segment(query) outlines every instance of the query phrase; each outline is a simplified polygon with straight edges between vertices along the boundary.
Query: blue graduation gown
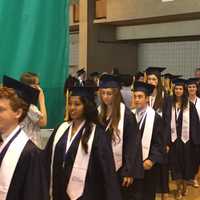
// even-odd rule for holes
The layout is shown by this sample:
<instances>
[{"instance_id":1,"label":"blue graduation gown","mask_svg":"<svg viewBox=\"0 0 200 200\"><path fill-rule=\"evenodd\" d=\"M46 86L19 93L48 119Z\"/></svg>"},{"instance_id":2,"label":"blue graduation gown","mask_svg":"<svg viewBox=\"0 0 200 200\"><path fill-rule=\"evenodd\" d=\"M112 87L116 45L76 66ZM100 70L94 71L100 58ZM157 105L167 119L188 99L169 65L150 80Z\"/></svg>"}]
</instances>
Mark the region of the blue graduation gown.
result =
<instances>
[{"instance_id":1,"label":"blue graduation gown","mask_svg":"<svg viewBox=\"0 0 200 200\"><path fill-rule=\"evenodd\" d=\"M197 159L198 160L199 159L199 155L197 155L197 150L200 143L200 136L199 131L200 127L198 114L196 109L194 105L190 102L190 116L189 139L188 143L183 143L181 139L182 125L183 115L183 111L180 112L177 122L177 138L175 142L171 142L171 118L172 100L169 105L168 110L166 113L166 119L167 117L169 123L168 128L170 150L169 155L169 161L170 167L172 174L172 178L176 180L177 179L181 179L188 180L193 179L197 171L198 167Z\"/></svg>"},{"instance_id":2,"label":"blue graduation gown","mask_svg":"<svg viewBox=\"0 0 200 200\"><path fill-rule=\"evenodd\" d=\"M22 152L16 167L8 192L6 200L47 200L48 198L48 188L47 181L46 177L44 173L44 169L41 158L41 151L29 140L25 146Z\"/></svg>"},{"instance_id":3,"label":"blue graduation gown","mask_svg":"<svg viewBox=\"0 0 200 200\"><path fill-rule=\"evenodd\" d=\"M121 196L120 191L115 172L114 163L111 146L105 133L103 129L99 126L97 126L96 129L92 148L89 163L83 195L78 199L81 200L121 200ZM53 169L53 200L70 200L69 196L67 195L66 190L71 174L76 155L81 137L82 132L83 128L82 128L73 142L68 151L67 156L65 156L66 143L68 130L65 131L65 132L58 142L55 149L55 153ZM52 145L54 138L56 129L50 138L45 150L45 154L47 159L47 170L49 175L48 178L50 181L50 171L51 153Z\"/></svg>"},{"instance_id":4,"label":"blue graduation gown","mask_svg":"<svg viewBox=\"0 0 200 200\"><path fill-rule=\"evenodd\" d=\"M136 178L137 179L142 179L144 176L143 164L142 159L142 151L141 140L135 115L126 107L125 109L123 137L123 148L122 163L122 167L117 171L117 175L119 180L119 184L121 185L123 180L123 177L133 177L135 183ZM126 188L121 186L121 191L123 198L124 199L128 200L129 199L135 199L134 195L136 194L133 193L134 187L134 183L128 188ZM112 143L112 139L110 136L110 143ZM107 135L109 135L109 132L107 132ZM108 121L106 125L109 123Z\"/></svg>"},{"instance_id":5,"label":"blue graduation gown","mask_svg":"<svg viewBox=\"0 0 200 200\"><path fill-rule=\"evenodd\" d=\"M136 181L136 186L134 186L138 189L135 191L137 194L137 200L141 199L144 200L154 200L155 198L156 190L156 186L158 179L158 164L162 164L163 162L164 154L164 150L163 133L164 123L161 117L156 113L153 127L152 136L150 147L149 155L147 159L151 160L155 163L153 167L149 170L145 170L144 177L144 179ZM141 139L142 139L143 134L146 121L146 119L145 119L142 126L141 131L140 129Z\"/></svg>"}]
</instances>

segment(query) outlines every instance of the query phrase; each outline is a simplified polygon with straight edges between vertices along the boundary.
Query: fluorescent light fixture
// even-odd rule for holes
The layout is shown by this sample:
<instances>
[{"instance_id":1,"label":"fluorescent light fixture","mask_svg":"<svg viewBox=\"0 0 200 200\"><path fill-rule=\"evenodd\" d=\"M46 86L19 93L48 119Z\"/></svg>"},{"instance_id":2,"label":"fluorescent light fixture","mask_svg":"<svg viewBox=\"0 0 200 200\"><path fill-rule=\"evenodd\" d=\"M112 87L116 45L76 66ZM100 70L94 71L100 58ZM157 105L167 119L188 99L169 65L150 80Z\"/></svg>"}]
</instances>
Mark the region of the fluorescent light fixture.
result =
<instances>
[{"instance_id":1,"label":"fluorescent light fixture","mask_svg":"<svg viewBox=\"0 0 200 200\"><path fill-rule=\"evenodd\" d=\"M160 0L163 2L171 2L175 0L173 0Z\"/></svg>"}]
</instances>

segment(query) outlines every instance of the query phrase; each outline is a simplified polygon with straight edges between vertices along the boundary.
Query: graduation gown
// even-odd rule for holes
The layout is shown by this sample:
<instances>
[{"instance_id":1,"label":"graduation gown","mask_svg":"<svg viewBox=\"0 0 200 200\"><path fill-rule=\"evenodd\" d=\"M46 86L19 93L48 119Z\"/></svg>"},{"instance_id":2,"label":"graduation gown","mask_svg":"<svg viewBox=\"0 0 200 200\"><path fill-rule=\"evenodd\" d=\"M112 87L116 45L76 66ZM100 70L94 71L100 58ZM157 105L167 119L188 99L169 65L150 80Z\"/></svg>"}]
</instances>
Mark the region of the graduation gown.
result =
<instances>
[{"instance_id":1,"label":"graduation gown","mask_svg":"<svg viewBox=\"0 0 200 200\"><path fill-rule=\"evenodd\" d=\"M144 174L142 160L142 149L141 145L139 132L137 122L135 116L131 111L131 110L126 107L125 108L124 124L123 137L123 149L122 162L122 166L117 172L119 178L122 182L123 177L143 178ZM110 139L110 143L112 143L112 139L108 130L107 134L108 134ZM110 121L107 121L107 126L109 122Z\"/></svg>"},{"instance_id":2,"label":"graduation gown","mask_svg":"<svg viewBox=\"0 0 200 200\"><path fill-rule=\"evenodd\" d=\"M21 154L12 178L8 192L6 200L47 200L48 198L48 192L47 181L46 177L44 173L44 169L41 160L41 153L39 149L29 140L25 146Z\"/></svg>"},{"instance_id":3,"label":"graduation gown","mask_svg":"<svg viewBox=\"0 0 200 200\"><path fill-rule=\"evenodd\" d=\"M96 129L91 152L90 157L88 168L86 176L85 185L84 191L82 195L78 200L116 200L121 200L121 196L117 179L115 172L114 163L111 146L107 137L104 131L100 126L96 126ZM83 127L77 135L77 136L71 145L65 157L65 153L67 136L69 129L65 130L65 131L55 147L55 151L53 169L53 200L70 200L70 199L66 191L69 181L75 160L80 140L82 135ZM46 165L48 174L48 180L50 180L50 169L51 163L52 145L54 140L56 129L51 136L45 150Z\"/></svg>"},{"instance_id":4,"label":"graduation gown","mask_svg":"<svg viewBox=\"0 0 200 200\"><path fill-rule=\"evenodd\" d=\"M155 198L157 179L158 181L158 164L162 164L163 162L164 151L163 138L163 125L164 123L161 117L156 112L155 116L153 128L149 154L148 159L154 162L155 163L153 167L149 170L145 170L144 175L144 179L136 181L136 186L135 186L137 189L136 193L138 193L138 197L137 200L141 199L144 200L154 200ZM140 132L141 136L141 140L143 139L142 138L146 121L146 119L145 119L141 128Z\"/></svg>"},{"instance_id":5,"label":"graduation gown","mask_svg":"<svg viewBox=\"0 0 200 200\"><path fill-rule=\"evenodd\" d=\"M172 99L169 105L169 106L165 114L166 114L165 118L169 121L168 128L168 142L170 147L169 156L169 163L172 175L172 179L176 179L174 180L181 179L188 180L193 179L197 171L198 165L197 166L197 161L199 157L199 155L197 155L197 147L200 143L200 136L199 131L200 127L198 114L196 109L194 105L190 102L189 118L190 118L189 135L189 139L190 140L185 143L181 140L182 124L183 118L183 111L181 110L176 123L177 137L177 138L173 143L171 140L171 117L172 103Z\"/></svg>"}]
</instances>

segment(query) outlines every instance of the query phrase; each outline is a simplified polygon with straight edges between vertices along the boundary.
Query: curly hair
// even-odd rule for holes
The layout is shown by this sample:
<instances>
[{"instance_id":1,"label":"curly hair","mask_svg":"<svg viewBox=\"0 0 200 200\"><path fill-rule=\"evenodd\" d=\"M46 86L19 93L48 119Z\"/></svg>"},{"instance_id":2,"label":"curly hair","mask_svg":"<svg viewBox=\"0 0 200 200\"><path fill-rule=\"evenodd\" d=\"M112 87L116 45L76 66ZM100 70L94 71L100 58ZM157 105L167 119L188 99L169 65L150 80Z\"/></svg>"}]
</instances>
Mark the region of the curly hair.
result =
<instances>
[{"instance_id":1,"label":"curly hair","mask_svg":"<svg viewBox=\"0 0 200 200\"><path fill-rule=\"evenodd\" d=\"M19 122L22 122L26 116L29 109L29 104L26 103L23 99L18 96L14 89L9 88L5 87L0 87L0 99L5 99L9 100L9 103L11 107L14 112L19 111L17 110L22 109L22 114L19 119Z\"/></svg>"}]
</instances>

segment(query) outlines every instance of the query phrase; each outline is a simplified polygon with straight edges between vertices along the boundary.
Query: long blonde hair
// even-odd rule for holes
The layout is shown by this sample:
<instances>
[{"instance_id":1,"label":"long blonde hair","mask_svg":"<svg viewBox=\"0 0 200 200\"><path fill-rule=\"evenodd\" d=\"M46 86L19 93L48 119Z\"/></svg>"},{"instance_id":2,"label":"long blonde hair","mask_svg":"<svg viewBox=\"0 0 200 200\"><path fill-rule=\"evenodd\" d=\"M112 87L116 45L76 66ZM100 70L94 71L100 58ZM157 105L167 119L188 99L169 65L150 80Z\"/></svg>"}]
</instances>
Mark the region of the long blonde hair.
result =
<instances>
[{"instance_id":1,"label":"long blonde hair","mask_svg":"<svg viewBox=\"0 0 200 200\"><path fill-rule=\"evenodd\" d=\"M117 139L116 138L116 136L119 137L119 133L118 126L120 119L121 116L120 111L120 103L123 102L122 96L119 88L111 88L113 93L113 99L114 99L112 103L111 121L111 123L109 129L110 132L113 140ZM100 108L101 106L100 115L99 113L100 122L104 125L106 124L106 120L107 116L106 117L107 111L107 107L105 103L103 101L101 95L101 90L100 93L100 97L101 101Z\"/></svg>"}]
</instances>

